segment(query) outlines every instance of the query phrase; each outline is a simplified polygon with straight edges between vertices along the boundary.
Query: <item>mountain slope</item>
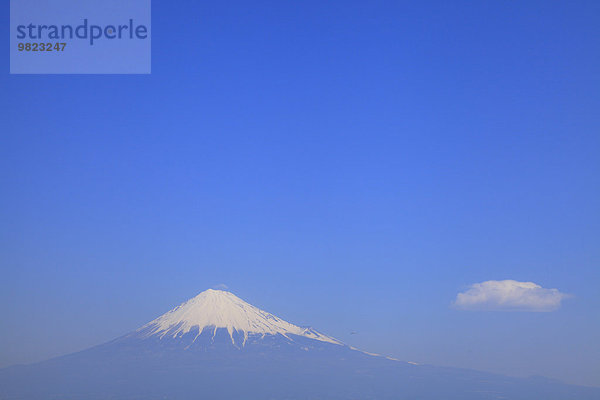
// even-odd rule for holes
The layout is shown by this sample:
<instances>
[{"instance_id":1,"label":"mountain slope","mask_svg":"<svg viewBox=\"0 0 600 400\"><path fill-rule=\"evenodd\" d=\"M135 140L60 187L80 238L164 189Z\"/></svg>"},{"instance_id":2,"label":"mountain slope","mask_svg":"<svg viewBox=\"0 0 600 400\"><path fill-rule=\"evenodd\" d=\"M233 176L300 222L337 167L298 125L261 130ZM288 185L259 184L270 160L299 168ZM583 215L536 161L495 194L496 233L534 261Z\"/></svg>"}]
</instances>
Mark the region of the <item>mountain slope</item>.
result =
<instances>
[{"instance_id":1,"label":"mountain slope","mask_svg":"<svg viewBox=\"0 0 600 400\"><path fill-rule=\"evenodd\" d=\"M206 330L213 330L213 335L220 329L226 329L231 338L232 344L236 345L234 334L243 335L243 341L237 344L244 346L249 336L280 335L287 337L291 335L304 337L330 343L341 344L341 342L309 328L301 328L247 303L230 292L209 289L145 325L136 331L143 337L159 336L161 339L165 337L180 338L194 330L198 333L194 340Z\"/></svg>"},{"instance_id":2,"label":"mountain slope","mask_svg":"<svg viewBox=\"0 0 600 400\"><path fill-rule=\"evenodd\" d=\"M566 385L554 381L539 379L519 379L472 371L410 364L360 352L316 331L299 327L252 306L230 293L221 291L206 291L127 335L91 349L32 365L0 369L0 400L75 399L172 399L176 400L209 399L420 399L499 399L600 400L600 390Z\"/></svg>"}]
</instances>

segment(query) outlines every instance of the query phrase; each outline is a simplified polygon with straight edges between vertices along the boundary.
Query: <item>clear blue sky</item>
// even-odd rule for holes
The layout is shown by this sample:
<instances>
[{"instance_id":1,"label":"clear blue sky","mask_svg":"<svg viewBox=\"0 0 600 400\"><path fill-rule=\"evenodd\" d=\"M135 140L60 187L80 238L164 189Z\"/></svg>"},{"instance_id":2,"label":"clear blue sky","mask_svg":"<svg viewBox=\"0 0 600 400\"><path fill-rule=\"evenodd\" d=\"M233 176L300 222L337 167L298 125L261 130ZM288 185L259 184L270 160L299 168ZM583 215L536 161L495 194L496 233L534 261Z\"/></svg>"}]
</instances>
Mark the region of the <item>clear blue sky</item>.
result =
<instances>
[{"instance_id":1,"label":"clear blue sky","mask_svg":"<svg viewBox=\"0 0 600 400\"><path fill-rule=\"evenodd\" d=\"M600 74L599 1L453 2L195 2L152 1L152 76L9 76L8 39L0 43L4 57L0 96L0 221L0 365L34 361L88 347L124 334L211 286L223 283L245 300L297 324L309 324L354 346L407 360L524 375L544 375L576 383L600 385ZM504 279L529 281L573 295L555 312L472 312L450 307L457 293L476 282ZM8 38L8 3L3 7L0 33Z\"/></svg>"}]
</instances>

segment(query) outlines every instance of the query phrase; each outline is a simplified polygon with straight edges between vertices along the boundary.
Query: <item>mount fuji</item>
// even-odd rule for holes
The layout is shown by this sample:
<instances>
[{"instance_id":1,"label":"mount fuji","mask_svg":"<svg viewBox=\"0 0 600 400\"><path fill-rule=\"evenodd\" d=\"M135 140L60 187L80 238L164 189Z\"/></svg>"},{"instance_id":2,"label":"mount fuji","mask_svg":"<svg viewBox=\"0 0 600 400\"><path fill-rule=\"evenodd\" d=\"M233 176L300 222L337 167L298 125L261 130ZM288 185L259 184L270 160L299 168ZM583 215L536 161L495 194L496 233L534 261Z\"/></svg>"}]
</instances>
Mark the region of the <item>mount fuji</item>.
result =
<instances>
[{"instance_id":1,"label":"mount fuji","mask_svg":"<svg viewBox=\"0 0 600 400\"><path fill-rule=\"evenodd\" d=\"M475 371L414 364L360 351L316 330L297 326L247 303L230 292L219 290L207 290L132 332L110 342L76 353L29 365L0 369L0 400L90 399L139 400L244 399L424 399L463 399L468 400L495 399L600 400L600 389L568 385L542 378L513 378Z\"/></svg>"},{"instance_id":2,"label":"mount fuji","mask_svg":"<svg viewBox=\"0 0 600 400\"><path fill-rule=\"evenodd\" d=\"M301 328L285 321L269 313L252 306L233 294L226 291L209 289L140 328L129 337L153 338L157 336L161 339L176 339L175 342L188 348L194 345L207 348L214 344L218 333L220 338L225 335L223 330L227 331L232 346L239 349L245 346L247 342L256 343L263 340L267 337L284 337L292 344L295 339L302 338L313 339L322 342L341 345L342 343L328 336L322 334L310 328Z\"/></svg>"}]
</instances>

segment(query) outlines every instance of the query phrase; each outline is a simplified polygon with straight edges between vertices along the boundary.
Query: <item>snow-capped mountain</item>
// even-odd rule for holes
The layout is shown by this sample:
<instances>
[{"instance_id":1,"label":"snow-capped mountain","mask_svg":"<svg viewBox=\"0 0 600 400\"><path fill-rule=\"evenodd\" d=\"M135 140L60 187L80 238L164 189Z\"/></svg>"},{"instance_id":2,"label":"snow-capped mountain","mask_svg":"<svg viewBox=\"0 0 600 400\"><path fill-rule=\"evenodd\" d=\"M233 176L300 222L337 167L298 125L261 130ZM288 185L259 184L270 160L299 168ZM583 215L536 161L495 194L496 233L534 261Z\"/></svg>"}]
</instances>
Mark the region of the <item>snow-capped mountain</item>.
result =
<instances>
[{"instance_id":1,"label":"snow-capped mountain","mask_svg":"<svg viewBox=\"0 0 600 400\"><path fill-rule=\"evenodd\" d=\"M247 303L231 293L217 290L207 290L132 332L110 342L76 353L30 365L0 369L0 400L74 400L78 399L95 400L105 399L122 400L196 400L207 399L236 400L381 399L514 400L600 400L600 389L572 386L545 379L520 379L467 370L418 365L359 351L312 329L299 327Z\"/></svg>"},{"instance_id":2,"label":"snow-capped mountain","mask_svg":"<svg viewBox=\"0 0 600 400\"><path fill-rule=\"evenodd\" d=\"M339 341L309 328L301 328L247 303L232 293L226 291L209 289L196 296L138 329L136 333L146 337L156 336L160 337L181 338L192 332L197 332L192 342L193 344L204 332L211 331L214 338L219 329L225 329L234 345L245 346L249 337L264 337L264 335L281 335L289 339L293 335L335 344L343 344ZM242 341L236 344L236 337L242 336Z\"/></svg>"}]
</instances>

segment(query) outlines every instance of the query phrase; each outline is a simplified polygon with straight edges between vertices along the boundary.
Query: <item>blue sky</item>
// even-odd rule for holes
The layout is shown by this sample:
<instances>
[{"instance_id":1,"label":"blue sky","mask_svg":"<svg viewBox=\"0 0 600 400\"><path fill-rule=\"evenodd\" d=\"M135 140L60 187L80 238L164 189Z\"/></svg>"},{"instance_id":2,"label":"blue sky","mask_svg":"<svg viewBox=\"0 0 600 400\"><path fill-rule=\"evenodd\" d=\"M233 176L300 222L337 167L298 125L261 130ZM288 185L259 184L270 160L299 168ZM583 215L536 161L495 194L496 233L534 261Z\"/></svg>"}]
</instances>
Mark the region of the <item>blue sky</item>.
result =
<instances>
[{"instance_id":1,"label":"blue sky","mask_svg":"<svg viewBox=\"0 0 600 400\"><path fill-rule=\"evenodd\" d=\"M8 75L8 39L1 44L5 55L0 94L0 180L4 195L0 197L0 314L0 365L34 361L88 347L128 332L205 289L223 283L243 299L294 323L311 325L354 346L408 360L522 375L543 375L581 384L600 385L600 295L600 207L600 113L598 2L418 2L187 2L183 4L152 1L152 76ZM554 312L466 311L451 306L457 294L477 282L508 279L534 283L572 295ZM8 7L3 8L1 33L8 36Z\"/></svg>"}]
</instances>

